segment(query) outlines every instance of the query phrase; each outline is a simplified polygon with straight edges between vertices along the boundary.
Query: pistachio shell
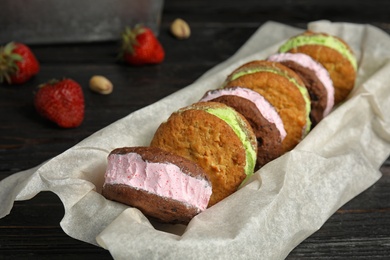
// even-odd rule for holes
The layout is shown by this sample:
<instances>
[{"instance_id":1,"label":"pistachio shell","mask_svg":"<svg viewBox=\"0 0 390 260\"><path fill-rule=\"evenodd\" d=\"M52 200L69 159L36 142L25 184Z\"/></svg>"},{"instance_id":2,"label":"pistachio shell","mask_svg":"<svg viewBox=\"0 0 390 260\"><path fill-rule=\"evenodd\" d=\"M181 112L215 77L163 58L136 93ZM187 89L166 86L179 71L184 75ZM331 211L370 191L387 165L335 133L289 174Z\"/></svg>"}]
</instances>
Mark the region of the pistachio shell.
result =
<instances>
[{"instance_id":1,"label":"pistachio shell","mask_svg":"<svg viewBox=\"0 0 390 260\"><path fill-rule=\"evenodd\" d=\"M89 86L92 91L102 94L107 95L105 94L110 94L113 90L113 85L106 77L98 75L94 75L96 76L92 76L89 82Z\"/></svg>"},{"instance_id":2,"label":"pistachio shell","mask_svg":"<svg viewBox=\"0 0 390 260\"><path fill-rule=\"evenodd\" d=\"M172 23L170 28L171 32L176 38L181 39L186 39L190 37L191 31L189 26L187 22L182 19L178 18L177 17Z\"/></svg>"}]
</instances>

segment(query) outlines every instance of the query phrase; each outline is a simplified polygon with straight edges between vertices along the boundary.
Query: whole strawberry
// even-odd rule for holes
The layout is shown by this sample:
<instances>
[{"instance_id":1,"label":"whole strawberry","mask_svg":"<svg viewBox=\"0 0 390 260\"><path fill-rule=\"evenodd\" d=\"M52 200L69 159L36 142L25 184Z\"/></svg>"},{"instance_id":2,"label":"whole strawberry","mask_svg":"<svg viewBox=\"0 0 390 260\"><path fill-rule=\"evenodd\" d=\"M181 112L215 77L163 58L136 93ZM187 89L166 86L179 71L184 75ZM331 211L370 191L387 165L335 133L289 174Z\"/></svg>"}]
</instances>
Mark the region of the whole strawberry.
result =
<instances>
[{"instance_id":1,"label":"whole strawberry","mask_svg":"<svg viewBox=\"0 0 390 260\"><path fill-rule=\"evenodd\" d=\"M11 42L3 46L0 47L0 83L7 81L8 84L20 84L24 83L39 72L40 68L40 64L33 53L29 47L24 44L15 42Z\"/></svg>"},{"instance_id":2,"label":"whole strawberry","mask_svg":"<svg viewBox=\"0 0 390 260\"><path fill-rule=\"evenodd\" d=\"M134 65L157 64L162 62L165 56L165 52L162 46L151 30L151 29L145 26L141 25L137 25L132 29L127 27L122 34L122 41L121 50L119 55L121 59L130 64Z\"/></svg>"},{"instance_id":3,"label":"whole strawberry","mask_svg":"<svg viewBox=\"0 0 390 260\"><path fill-rule=\"evenodd\" d=\"M39 88L34 98L34 105L39 114L53 122L54 122L59 126L63 128L73 128L79 126L82 122L84 118L84 97L82 89L78 83L71 79L63 79L61 80L52 80L39 86Z\"/></svg>"}]
</instances>

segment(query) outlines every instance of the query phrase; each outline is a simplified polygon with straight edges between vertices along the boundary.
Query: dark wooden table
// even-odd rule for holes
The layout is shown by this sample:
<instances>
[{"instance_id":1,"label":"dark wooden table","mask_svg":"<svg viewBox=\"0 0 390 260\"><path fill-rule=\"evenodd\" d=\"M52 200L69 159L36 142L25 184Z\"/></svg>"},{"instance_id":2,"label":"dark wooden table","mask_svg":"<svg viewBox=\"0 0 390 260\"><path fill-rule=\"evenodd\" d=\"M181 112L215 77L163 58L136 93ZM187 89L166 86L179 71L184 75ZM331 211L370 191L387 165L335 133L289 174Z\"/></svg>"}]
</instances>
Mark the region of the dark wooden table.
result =
<instances>
[{"instance_id":1,"label":"dark wooden table","mask_svg":"<svg viewBox=\"0 0 390 260\"><path fill-rule=\"evenodd\" d=\"M311 21L325 19L336 21L372 24L390 33L390 2L377 0L363 2L348 0L311 1L307 0L295 1L282 0L266 1L189 1L167 0L164 7L159 37L166 51L166 59L162 64L155 66L135 67L125 66L116 61L118 42L113 42L31 45L41 64L41 73L26 84L18 86L0 86L0 180L16 172L33 167L59 154L103 127L190 84L209 69L228 58L266 21L272 20L303 28ZM390 255L390 159L381 168L383 176L377 183L339 209L324 225L320 230L304 241L289 254L288 259L388 259ZM30 200L17 202L9 215L0 220L0 259L99 259L111 259L108 251L71 238L63 232L59 225L64 213L60 200L51 192L42 192ZM76 129L59 129L38 116L32 105L33 93L37 85L50 79L69 76L83 85L86 102L85 122ZM88 88L88 81L91 75L106 75L115 85L114 93L107 96L92 93ZM169 33L168 29L172 20L178 17L188 20L192 30L192 37L185 41L176 40Z\"/></svg>"}]
</instances>

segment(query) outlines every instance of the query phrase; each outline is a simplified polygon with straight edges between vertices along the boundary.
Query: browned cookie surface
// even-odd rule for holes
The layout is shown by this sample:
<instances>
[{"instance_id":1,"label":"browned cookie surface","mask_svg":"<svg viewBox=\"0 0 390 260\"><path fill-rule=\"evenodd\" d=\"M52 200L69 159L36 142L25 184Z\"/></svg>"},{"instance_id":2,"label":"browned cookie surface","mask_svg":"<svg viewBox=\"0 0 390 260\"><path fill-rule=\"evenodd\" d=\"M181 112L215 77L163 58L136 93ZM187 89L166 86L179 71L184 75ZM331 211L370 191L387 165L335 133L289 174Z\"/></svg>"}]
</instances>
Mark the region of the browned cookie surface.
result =
<instances>
[{"instance_id":1,"label":"browned cookie surface","mask_svg":"<svg viewBox=\"0 0 390 260\"><path fill-rule=\"evenodd\" d=\"M307 123L306 104L304 98L298 88L290 81L288 77L293 77L296 81L304 87L304 84L297 74L287 67L279 63L259 60L260 61L253 61L243 65L229 75L224 86L227 88L237 86L249 88L261 94L267 101L273 105L279 114L284 124L287 135L282 143L284 153L292 149L302 140ZM287 76L269 71L264 71L252 73L248 73L237 78L236 79L232 78L236 72L255 69L260 67L263 67L278 71L279 70Z\"/></svg>"},{"instance_id":2,"label":"browned cookie surface","mask_svg":"<svg viewBox=\"0 0 390 260\"><path fill-rule=\"evenodd\" d=\"M312 128L319 122L323 119L323 115L327 105L327 91L325 87L322 83L318 78L313 70L304 67L293 61L283 61L282 64L288 67L298 74L301 78L309 92L311 103L311 108L310 117L312 124Z\"/></svg>"},{"instance_id":3,"label":"browned cookie surface","mask_svg":"<svg viewBox=\"0 0 390 260\"><path fill-rule=\"evenodd\" d=\"M161 148L178 154L195 162L203 168L212 184L212 194L210 199L209 206L213 205L236 191L239 186L246 176L245 170L246 160L246 151L241 141L231 127L225 122L216 116L209 113L199 108L179 110L171 115L166 122L162 123L157 130L151 142L151 146ZM209 106L222 107L227 105L215 102L202 102Z\"/></svg>"},{"instance_id":4,"label":"browned cookie surface","mask_svg":"<svg viewBox=\"0 0 390 260\"><path fill-rule=\"evenodd\" d=\"M256 169L258 169L267 163L274 159L278 157L282 154L282 144L280 134L274 123L272 123L265 119L259 110L253 102L244 98L238 96L230 95L225 95L211 100L215 102L220 102L225 104L233 108L245 117L251 126L255 133L258 145L258 151L257 156Z\"/></svg>"}]
</instances>

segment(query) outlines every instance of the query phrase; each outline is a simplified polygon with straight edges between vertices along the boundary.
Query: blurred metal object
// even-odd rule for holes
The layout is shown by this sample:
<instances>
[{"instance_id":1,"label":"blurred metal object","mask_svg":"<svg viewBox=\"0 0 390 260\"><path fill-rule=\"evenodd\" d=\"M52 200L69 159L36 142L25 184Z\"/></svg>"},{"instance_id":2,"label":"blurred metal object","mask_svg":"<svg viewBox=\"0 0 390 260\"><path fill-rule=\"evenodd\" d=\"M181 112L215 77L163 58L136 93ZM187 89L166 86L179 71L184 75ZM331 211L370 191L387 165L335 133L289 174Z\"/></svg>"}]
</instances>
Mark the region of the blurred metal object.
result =
<instances>
[{"instance_id":1,"label":"blurred metal object","mask_svg":"<svg viewBox=\"0 0 390 260\"><path fill-rule=\"evenodd\" d=\"M4 0L0 5L0 43L3 44L12 41L19 41L27 44L85 42L99 41L119 39L121 33L126 26L133 26L139 22L151 28L157 35L159 29L164 1L162 0L68 0L64 1L54 0Z\"/></svg>"}]
</instances>

